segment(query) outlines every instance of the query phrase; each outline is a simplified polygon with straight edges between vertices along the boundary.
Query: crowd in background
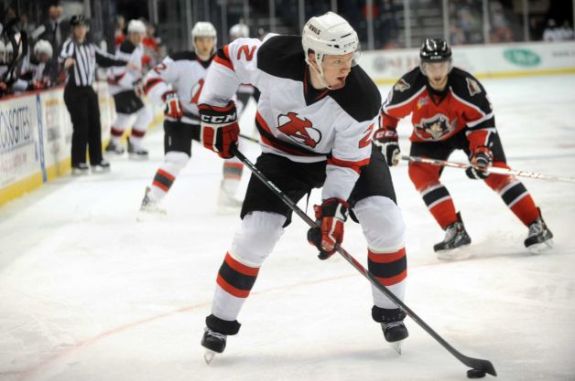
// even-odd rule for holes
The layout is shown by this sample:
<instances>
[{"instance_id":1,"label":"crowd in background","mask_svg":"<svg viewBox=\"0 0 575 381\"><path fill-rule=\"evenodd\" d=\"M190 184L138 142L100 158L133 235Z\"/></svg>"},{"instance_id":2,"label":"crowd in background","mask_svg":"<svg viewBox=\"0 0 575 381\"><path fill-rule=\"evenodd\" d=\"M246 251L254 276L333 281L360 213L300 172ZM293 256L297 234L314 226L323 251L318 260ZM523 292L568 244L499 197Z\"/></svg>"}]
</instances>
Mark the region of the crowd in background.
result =
<instances>
[{"instance_id":1,"label":"crowd in background","mask_svg":"<svg viewBox=\"0 0 575 381\"><path fill-rule=\"evenodd\" d=\"M51 2L44 10L44 22L35 21L24 12L18 12L13 5L4 9L0 25L0 96L31 90L39 90L63 84L65 75L57 60L62 44L69 35L69 17L58 2ZM521 18L505 0L489 0L487 14L488 30L485 36L482 0L449 0L447 9L449 21L449 42L453 45L514 42L524 40L524 30ZM369 10L366 2L350 0L337 0L338 12L345 16L352 25L356 25L361 41L367 41L367 19L373 21L374 41L373 46L377 49L400 48L405 46L404 15L404 2L399 0L374 0ZM410 4L412 21L412 40L418 40L418 31L427 35L444 35L441 20L442 0L412 0ZM574 34L570 22L563 20L557 21L549 16L538 19L530 19L531 40L556 41L574 40ZM277 18L274 25L278 33L295 33L298 29L297 0L276 0ZM167 54L167 48L157 36L155 25L143 20L146 25L146 36L143 42L146 52L144 66L148 68L152 67ZM118 16L113 37L107 31L109 44L104 40L95 42L104 49L112 53L125 37L126 23L123 16ZM305 15L320 14L330 9L331 1L305 1ZM268 1L253 1L253 25L265 19L265 12L258 12ZM268 26L255 28L251 25L253 30L264 35ZM181 42L165 41L171 44L181 46ZM100 73L100 78L104 78L106 74ZM112 40L115 46L109 46Z\"/></svg>"},{"instance_id":2,"label":"crowd in background","mask_svg":"<svg viewBox=\"0 0 575 381\"><path fill-rule=\"evenodd\" d=\"M26 14L18 15L16 11L11 7L5 10L3 19L0 24L0 97L26 91L46 89L64 84L66 77L61 63L58 62L58 56L65 40L70 36L70 15L64 14L62 6L57 3L51 3L46 10L46 20L38 25L31 23ZM146 35L143 41L145 52L143 66L149 69L157 64L166 53L165 47L155 35L155 27L151 24L142 19L146 25ZM119 15L114 38L114 47L109 50L105 41L93 41L105 51L110 50L114 51L125 40L126 24L124 18ZM98 78L105 79L107 73L99 72Z\"/></svg>"}]
</instances>

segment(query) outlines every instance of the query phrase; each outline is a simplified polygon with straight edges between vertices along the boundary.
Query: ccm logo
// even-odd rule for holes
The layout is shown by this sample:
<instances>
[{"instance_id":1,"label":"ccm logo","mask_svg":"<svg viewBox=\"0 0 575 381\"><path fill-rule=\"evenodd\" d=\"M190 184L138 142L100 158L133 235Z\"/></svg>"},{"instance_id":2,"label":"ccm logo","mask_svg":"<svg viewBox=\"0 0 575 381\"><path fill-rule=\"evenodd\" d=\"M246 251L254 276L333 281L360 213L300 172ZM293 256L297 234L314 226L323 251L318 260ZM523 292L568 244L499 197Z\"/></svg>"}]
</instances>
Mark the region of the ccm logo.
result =
<instances>
[{"instance_id":1,"label":"ccm logo","mask_svg":"<svg viewBox=\"0 0 575 381\"><path fill-rule=\"evenodd\" d=\"M232 113L234 114L224 115L201 115L201 118L202 122L216 124L220 124L233 122L237 119L236 117L236 113Z\"/></svg>"}]
</instances>

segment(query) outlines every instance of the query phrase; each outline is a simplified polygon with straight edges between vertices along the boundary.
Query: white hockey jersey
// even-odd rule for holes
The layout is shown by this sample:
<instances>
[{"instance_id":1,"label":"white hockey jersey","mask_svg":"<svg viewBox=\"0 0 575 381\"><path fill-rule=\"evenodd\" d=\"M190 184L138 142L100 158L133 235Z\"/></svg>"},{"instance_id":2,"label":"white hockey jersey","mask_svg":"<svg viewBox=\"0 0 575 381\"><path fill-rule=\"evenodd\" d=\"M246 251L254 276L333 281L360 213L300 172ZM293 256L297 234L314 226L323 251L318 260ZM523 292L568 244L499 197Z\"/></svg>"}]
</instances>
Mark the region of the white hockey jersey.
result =
<instances>
[{"instance_id":1,"label":"white hockey jersey","mask_svg":"<svg viewBox=\"0 0 575 381\"><path fill-rule=\"evenodd\" d=\"M110 93L114 95L120 92L134 89L137 83L142 79L143 75L142 60L144 52L143 45L141 44L135 45L129 40L127 39L117 48L115 58L127 61L131 68L127 66L117 67L113 67L109 69L107 79Z\"/></svg>"},{"instance_id":2,"label":"white hockey jersey","mask_svg":"<svg viewBox=\"0 0 575 381\"><path fill-rule=\"evenodd\" d=\"M199 124L198 102L200 94L202 90L207 69L212 61L212 57L207 61L200 60L194 52L180 52L167 57L145 76L144 83L145 92L155 104L162 105L164 100L164 94L169 91L176 91L184 112L183 122L195 124Z\"/></svg>"},{"instance_id":3,"label":"white hockey jersey","mask_svg":"<svg viewBox=\"0 0 575 381\"><path fill-rule=\"evenodd\" d=\"M381 102L381 96L375 84L359 66L353 67L343 89L332 91L317 91L311 85L300 37L276 35L262 42L258 39L240 38L219 50L209 71L199 102L222 107L230 100L241 83L254 85L261 92L256 117L256 125L261 135L262 151L286 157L293 161L307 163L327 160L327 176L322 193L323 199L334 197L344 199L348 198L359 176L360 168L369 163L371 152L371 136Z\"/></svg>"}]
</instances>

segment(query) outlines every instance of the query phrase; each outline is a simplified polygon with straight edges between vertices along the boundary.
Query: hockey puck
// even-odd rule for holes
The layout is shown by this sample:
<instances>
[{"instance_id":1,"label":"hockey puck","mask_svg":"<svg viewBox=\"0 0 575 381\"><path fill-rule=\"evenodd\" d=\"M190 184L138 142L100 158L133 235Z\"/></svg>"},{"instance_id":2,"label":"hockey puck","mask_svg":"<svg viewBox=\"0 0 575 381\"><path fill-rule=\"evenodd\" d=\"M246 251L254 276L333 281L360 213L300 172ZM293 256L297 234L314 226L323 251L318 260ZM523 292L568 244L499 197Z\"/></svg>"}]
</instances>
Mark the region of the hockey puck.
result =
<instances>
[{"instance_id":1,"label":"hockey puck","mask_svg":"<svg viewBox=\"0 0 575 381\"><path fill-rule=\"evenodd\" d=\"M481 378L485 377L486 373L485 371L477 369L469 369L467 372L467 377L471 379L474 379Z\"/></svg>"}]
</instances>

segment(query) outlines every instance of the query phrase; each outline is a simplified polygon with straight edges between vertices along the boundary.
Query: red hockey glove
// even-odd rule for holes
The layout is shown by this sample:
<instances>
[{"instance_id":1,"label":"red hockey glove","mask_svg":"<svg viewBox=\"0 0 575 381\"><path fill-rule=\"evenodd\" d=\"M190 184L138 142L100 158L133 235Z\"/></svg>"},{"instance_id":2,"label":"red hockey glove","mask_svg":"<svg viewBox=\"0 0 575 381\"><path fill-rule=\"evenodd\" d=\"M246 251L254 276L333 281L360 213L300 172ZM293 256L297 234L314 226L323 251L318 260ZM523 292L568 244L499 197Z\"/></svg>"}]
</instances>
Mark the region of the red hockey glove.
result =
<instances>
[{"instance_id":1,"label":"red hockey glove","mask_svg":"<svg viewBox=\"0 0 575 381\"><path fill-rule=\"evenodd\" d=\"M339 244L343 241L344 229L344 224L347 218L348 206L348 202L335 198L325 199L321 205L315 205L314 208L316 219L320 226L308 229L308 241L320 250L319 258L323 260L329 258L335 251L335 245Z\"/></svg>"},{"instance_id":2,"label":"red hockey glove","mask_svg":"<svg viewBox=\"0 0 575 381\"><path fill-rule=\"evenodd\" d=\"M200 114L201 124L201 134L200 136L202 144L207 148L217 153L221 158L230 158L235 155L231 152L232 147L237 145L239 134L239 126L237 122L237 114L235 105L231 100L226 106L222 107L213 106L206 104L201 104L198 106Z\"/></svg>"},{"instance_id":3,"label":"red hockey glove","mask_svg":"<svg viewBox=\"0 0 575 381\"><path fill-rule=\"evenodd\" d=\"M162 98L165 103L165 109L164 114L167 116L178 120L182 118L183 112L178 95L175 91L170 91L163 94Z\"/></svg>"},{"instance_id":4,"label":"red hockey glove","mask_svg":"<svg viewBox=\"0 0 575 381\"><path fill-rule=\"evenodd\" d=\"M469 178L474 179L485 179L490 175L486 171L488 167L492 164L493 160L493 156L492 152L488 147L484 146L479 146L471 155L470 160L471 166L466 169L466 174Z\"/></svg>"},{"instance_id":5,"label":"red hockey glove","mask_svg":"<svg viewBox=\"0 0 575 381\"><path fill-rule=\"evenodd\" d=\"M386 159L386 161L389 166L393 166L398 165L401 157L400 154L400 148L398 142L398 135L396 130L392 129L380 128L375 132L373 141L375 145L381 149L382 153Z\"/></svg>"}]
</instances>

